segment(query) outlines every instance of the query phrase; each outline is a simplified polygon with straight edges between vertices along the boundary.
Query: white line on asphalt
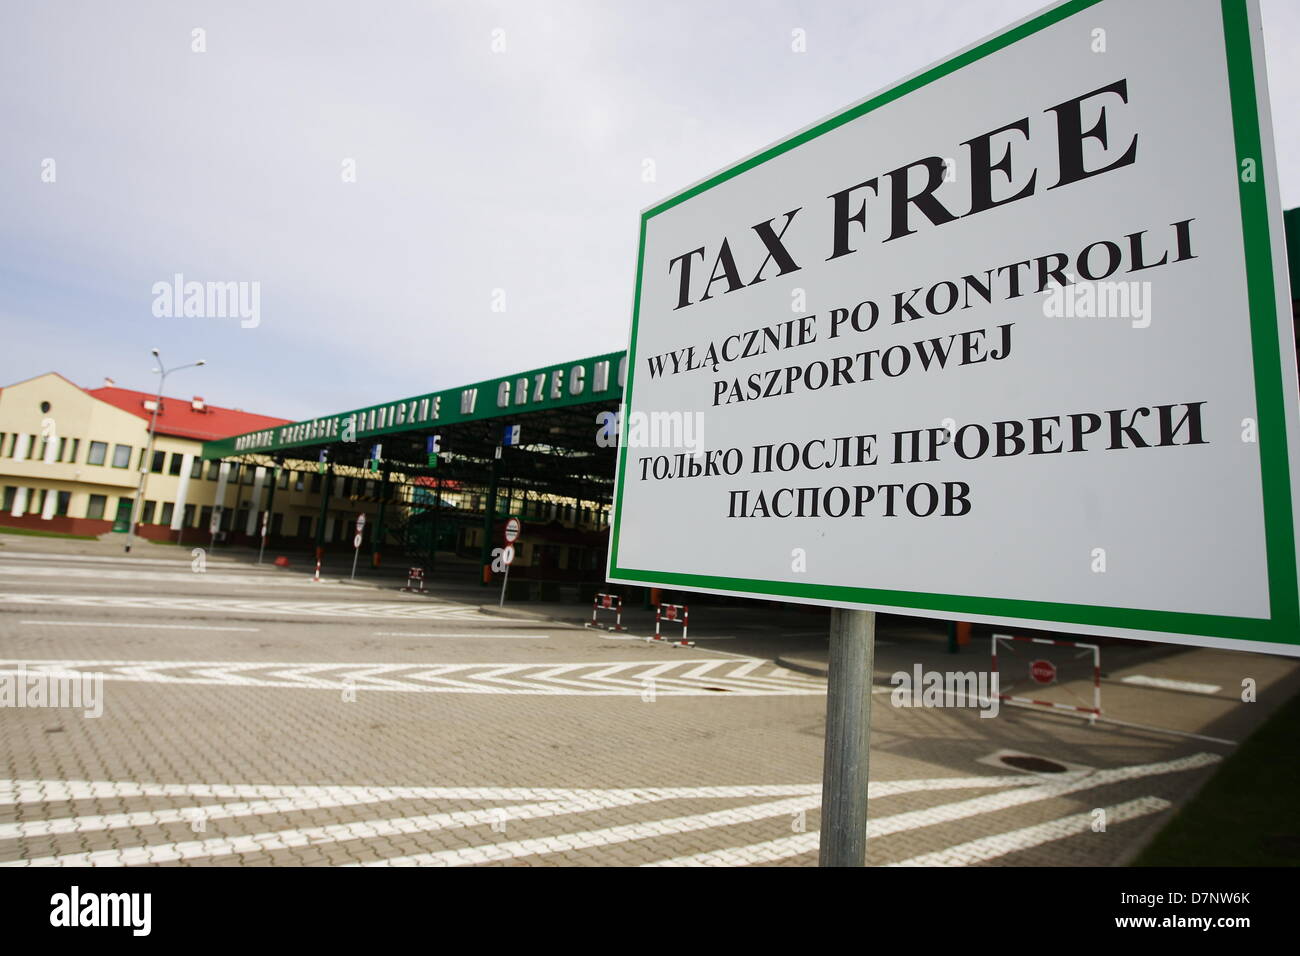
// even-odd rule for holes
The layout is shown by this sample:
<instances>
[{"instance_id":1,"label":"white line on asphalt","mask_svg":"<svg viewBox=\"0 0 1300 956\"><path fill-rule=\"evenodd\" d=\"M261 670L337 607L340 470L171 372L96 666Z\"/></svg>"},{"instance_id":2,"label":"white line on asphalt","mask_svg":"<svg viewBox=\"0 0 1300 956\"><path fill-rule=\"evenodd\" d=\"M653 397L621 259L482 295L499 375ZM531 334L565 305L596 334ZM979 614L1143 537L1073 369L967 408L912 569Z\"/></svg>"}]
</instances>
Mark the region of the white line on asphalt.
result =
<instances>
[{"instance_id":1,"label":"white line on asphalt","mask_svg":"<svg viewBox=\"0 0 1300 956\"><path fill-rule=\"evenodd\" d=\"M549 639L550 635L544 634L515 634L468 632L451 633L431 632L374 632L374 636L395 636L429 638L486 638L509 639Z\"/></svg>"},{"instance_id":2,"label":"white line on asphalt","mask_svg":"<svg viewBox=\"0 0 1300 956\"><path fill-rule=\"evenodd\" d=\"M0 866L87 866L169 862L253 852L267 852L300 846L406 834L410 835L436 830L597 811L667 799L754 796L800 793L793 801L808 806L815 798L816 785L739 787L655 788L645 790L533 791L504 788L410 788L430 790L442 789L463 799L465 794L486 792L501 800L540 795L555 797L549 801L416 816L266 832L253 835L225 837L60 855L0 863ZM354 796L350 791L362 790L365 800L352 802L378 802L377 796L384 788L313 788L338 793L306 800L301 796L277 798L256 803L90 816L7 826L24 829L3 834L11 838L119 828L232 817L289 812L344 805ZM462 862L480 862L471 857Z\"/></svg>"},{"instance_id":3,"label":"white line on asphalt","mask_svg":"<svg viewBox=\"0 0 1300 956\"><path fill-rule=\"evenodd\" d=\"M919 810L868 818L868 839L876 839L893 834L955 821L1115 783L1159 774L1191 770L1217 763L1221 759L1217 755L1201 753L1165 762L1108 769L1086 777L1027 787ZM780 860L812 851L818 848L817 834L809 833L743 846L673 858L646 865L659 866L728 866ZM878 797L873 785L868 796ZM1091 813L1083 815L1091 826Z\"/></svg>"},{"instance_id":4,"label":"white line on asphalt","mask_svg":"<svg viewBox=\"0 0 1300 956\"><path fill-rule=\"evenodd\" d=\"M241 598L123 595L0 593L0 603L24 605L55 605L163 610L214 611L222 614L249 613L278 615L421 620L482 620L476 608L446 602L430 604L362 602L326 602L251 600Z\"/></svg>"},{"instance_id":5,"label":"white line on asphalt","mask_svg":"<svg viewBox=\"0 0 1300 956\"><path fill-rule=\"evenodd\" d=\"M806 798L795 798L705 813L584 831L555 836L499 843L484 843L460 849L390 858L364 865L375 866L459 866L584 849L749 822L806 811L819 805L819 801Z\"/></svg>"},{"instance_id":6,"label":"white line on asphalt","mask_svg":"<svg viewBox=\"0 0 1300 956\"><path fill-rule=\"evenodd\" d=\"M357 803L416 799L433 800L531 801L593 799L634 795L643 801L781 796L814 796L820 793L820 784L722 785L687 787L647 787L604 789L583 788L354 786L251 784L169 784L126 781L72 781L30 779L22 780L0 780L0 805L47 803L148 797L171 798L181 797L238 800L303 799L308 801L350 795ZM936 780L895 781L885 786L905 785L914 790L934 789ZM1010 785L1034 781L1020 775L969 779L1002 781Z\"/></svg>"},{"instance_id":7,"label":"white line on asphalt","mask_svg":"<svg viewBox=\"0 0 1300 956\"><path fill-rule=\"evenodd\" d=\"M23 620L18 623L23 625L60 626L70 626L94 628L170 629L214 631L260 632L261 628L249 627L212 626L149 623L90 621L85 622L41 620Z\"/></svg>"},{"instance_id":8,"label":"white line on asphalt","mask_svg":"<svg viewBox=\"0 0 1300 956\"><path fill-rule=\"evenodd\" d=\"M1094 811L1088 811L1053 821L963 843L935 852L921 855L888 865L895 866L962 866L989 860L1075 835L1090 832L1094 822ZM1172 805L1166 800L1150 796L1103 808L1107 824L1119 823L1165 810Z\"/></svg>"},{"instance_id":9,"label":"white line on asphalt","mask_svg":"<svg viewBox=\"0 0 1300 956\"><path fill-rule=\"evenodd\" d=\"M1173 690L1212 695L1220 691L1221 687L1217 685L1142 675L1131 675L1122 678L1122 682L1126 684L1155 687L1156 688Z\"/></svg>"}]
</instances>

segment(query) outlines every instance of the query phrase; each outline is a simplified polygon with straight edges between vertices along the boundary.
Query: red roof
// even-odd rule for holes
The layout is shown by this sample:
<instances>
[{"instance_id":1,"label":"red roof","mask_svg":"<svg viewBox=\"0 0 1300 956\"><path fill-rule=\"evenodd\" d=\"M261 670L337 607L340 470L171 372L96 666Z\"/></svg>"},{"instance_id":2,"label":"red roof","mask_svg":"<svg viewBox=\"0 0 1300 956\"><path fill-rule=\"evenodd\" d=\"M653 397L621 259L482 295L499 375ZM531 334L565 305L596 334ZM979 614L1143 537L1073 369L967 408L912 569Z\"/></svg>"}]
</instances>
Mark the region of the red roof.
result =
<instances>
[{"instance_id":1,"label":"red roof","mask_svg":"<svg viewBox=\"0 0 1300 956\"><path fill-rule=\"evenodd\" d=\"M205 441L221 439L291 423L288 420L205 404L202 410L195 410L190 399L164 397L156 427L159 434ZM84 390L93 397L138 416L147 422L152 419L152 410L145 407L145 402L152 403L156 398L155 394L107 386Z\"/></svg>"}]
</instances>

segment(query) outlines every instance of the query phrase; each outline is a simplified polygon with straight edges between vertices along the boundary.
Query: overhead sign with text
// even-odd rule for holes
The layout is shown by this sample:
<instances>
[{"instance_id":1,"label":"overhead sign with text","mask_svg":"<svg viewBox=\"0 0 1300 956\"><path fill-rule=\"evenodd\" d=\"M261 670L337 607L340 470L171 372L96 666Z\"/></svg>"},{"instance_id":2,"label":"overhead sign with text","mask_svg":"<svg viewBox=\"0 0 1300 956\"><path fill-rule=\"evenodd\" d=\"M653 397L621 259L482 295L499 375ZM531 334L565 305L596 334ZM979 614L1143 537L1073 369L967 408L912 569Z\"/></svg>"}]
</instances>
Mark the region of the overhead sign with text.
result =
<instances>
[{"instance_id":1,"label":"overhead sign with text","mask_svg":"<svg viewBox=\"0 0 1300 956\"><path fill-rule=\"evenodd\" d=\"M1240 0L1076 0L1049 9L690 188L643 213L609 569L609 580L935 616L1300 654L1294 497L1297 418L1295 352L1257 6Z\"/></svg>"}]
</instances>

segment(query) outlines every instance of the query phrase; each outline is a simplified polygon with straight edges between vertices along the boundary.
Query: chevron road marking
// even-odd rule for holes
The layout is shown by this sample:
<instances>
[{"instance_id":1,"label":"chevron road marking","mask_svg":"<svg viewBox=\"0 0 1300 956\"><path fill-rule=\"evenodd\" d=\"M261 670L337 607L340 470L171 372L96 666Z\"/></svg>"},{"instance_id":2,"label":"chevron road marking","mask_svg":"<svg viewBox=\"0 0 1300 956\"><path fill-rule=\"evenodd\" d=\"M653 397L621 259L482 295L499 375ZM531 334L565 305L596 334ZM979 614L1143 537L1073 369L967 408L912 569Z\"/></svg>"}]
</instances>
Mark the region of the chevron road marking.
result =
<instances>
[{"instance_id":1,"label":"chevron road marking","mask_svg":"<svg viewBox=\"0 0 1300 956\"><path fill-rule=\"evenodd\" d=\"M52 677L77 678L91 673L105 680L171 685L235 686L291 689L358 690L397 692L617 696L641 696L651 680L658 696L715 696L824 695L824 682L787 673L780 679L751 670L741 677L708 679L706 671L731 661L674 660L657 664L646 662L585 662L568 664L466 663L445 664L342 662L57 660L0 658L0 675L41 673ZM673 669L684 669L699 676L667 676ZM629 677L616 678L609 675L633 670Z\"/></svg>"}]
</instances>

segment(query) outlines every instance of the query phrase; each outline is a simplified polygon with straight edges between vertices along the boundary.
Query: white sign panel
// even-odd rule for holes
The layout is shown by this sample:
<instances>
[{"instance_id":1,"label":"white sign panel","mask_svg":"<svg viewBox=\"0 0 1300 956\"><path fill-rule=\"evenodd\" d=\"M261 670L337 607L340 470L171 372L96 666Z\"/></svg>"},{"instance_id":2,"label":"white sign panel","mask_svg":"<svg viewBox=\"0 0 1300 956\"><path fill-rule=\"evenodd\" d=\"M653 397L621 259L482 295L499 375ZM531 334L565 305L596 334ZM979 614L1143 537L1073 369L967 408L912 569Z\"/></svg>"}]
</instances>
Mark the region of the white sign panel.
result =
<instances>
[{"instance_id":1,"label":"white sign panel","mask_svg":"<svg viewBox=\"0 0 1300 956\"><path fill-rule=\"evenodd\" d=\"M782 597L812 603L1300 654L1293 502L1297 419L1295 354L1256 5L1215 0L1076 0L1049 9L670 198L644 212L608 579L692 590Z\"/></svg>"}]
</instances>

